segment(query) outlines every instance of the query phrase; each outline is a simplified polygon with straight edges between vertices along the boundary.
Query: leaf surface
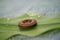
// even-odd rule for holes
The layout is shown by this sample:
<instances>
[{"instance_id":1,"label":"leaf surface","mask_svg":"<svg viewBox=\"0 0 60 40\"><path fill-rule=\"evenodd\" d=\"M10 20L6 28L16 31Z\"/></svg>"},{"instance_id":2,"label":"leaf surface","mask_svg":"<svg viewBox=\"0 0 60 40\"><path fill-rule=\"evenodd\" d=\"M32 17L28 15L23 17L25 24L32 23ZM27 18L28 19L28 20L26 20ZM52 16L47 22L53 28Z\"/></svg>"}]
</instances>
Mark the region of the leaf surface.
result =
<instances>
[{"instance_id":1,"label":"leaf surface","mask_svg":"<svg viewBox=\"0 0 60 40\"><path fill-rule=\"evenodd\" d=\"M0 18L0 40L5 40L14 35L18 34L25 35L31 37L36 36L48 31L53 29L60 28L60 14L52 17L47 17L40 15L36 14L30 15L32 14L25 14L18 17L14 18ZM22 29L18 27L18 22L24 19L30 19L28 18L32 19L36 19L37 21L37 26L35 28L28 30L29 29L20 30Z\"/></svg>"}]
</instances>

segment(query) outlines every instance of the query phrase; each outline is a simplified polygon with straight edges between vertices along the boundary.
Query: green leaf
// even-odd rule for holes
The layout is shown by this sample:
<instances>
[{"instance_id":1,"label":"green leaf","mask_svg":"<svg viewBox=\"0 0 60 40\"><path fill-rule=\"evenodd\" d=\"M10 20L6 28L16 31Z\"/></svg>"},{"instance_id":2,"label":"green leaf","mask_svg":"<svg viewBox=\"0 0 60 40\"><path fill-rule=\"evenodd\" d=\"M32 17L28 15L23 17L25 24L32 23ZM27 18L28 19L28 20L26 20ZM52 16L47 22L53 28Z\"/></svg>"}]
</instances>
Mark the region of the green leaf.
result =
<instances>
[{"instance_id":1,"label":"green leaf","mask_svg":"<svg viewBox=\"0 0 60 40\"><path fill-rule=\"evenodd\" d=\"M5 40L14 35L18 34L25 35L31 37L37 36L41 34L50 30L60 28L60 14L52 17L46 17L41 15L35 14L31 15L33 14L24 14L24 15L14 18L0 18L0 40ZM29 29L25 29L21 30L22 29L18 27L18 22L24 19L30 19L28 18L32 19L36 19L38 24L37 25L35 28L32 28L28 30Z\"/></svg>"}]
</instances>

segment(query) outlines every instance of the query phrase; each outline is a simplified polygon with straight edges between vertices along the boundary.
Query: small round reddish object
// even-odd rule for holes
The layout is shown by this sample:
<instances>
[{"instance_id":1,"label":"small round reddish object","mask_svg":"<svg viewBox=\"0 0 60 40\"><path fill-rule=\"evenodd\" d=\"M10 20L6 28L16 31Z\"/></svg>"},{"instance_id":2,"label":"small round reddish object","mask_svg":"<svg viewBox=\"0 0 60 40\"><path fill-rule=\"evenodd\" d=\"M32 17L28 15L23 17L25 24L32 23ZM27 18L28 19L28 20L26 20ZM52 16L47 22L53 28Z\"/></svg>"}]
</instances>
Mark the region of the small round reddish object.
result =
<instances>
[{"instance_id":1,"label":"small round reddish object","mask_svg":"<svg viewBox=\"0 0 60 40\"><path fill-rule=\"evenodd\" d=\"M19 27L24 28L28 28L32 27L37 24L37 21L34 19L26 19L24 20L19 22L18 25Z\"/></svg>"}]
</instances>

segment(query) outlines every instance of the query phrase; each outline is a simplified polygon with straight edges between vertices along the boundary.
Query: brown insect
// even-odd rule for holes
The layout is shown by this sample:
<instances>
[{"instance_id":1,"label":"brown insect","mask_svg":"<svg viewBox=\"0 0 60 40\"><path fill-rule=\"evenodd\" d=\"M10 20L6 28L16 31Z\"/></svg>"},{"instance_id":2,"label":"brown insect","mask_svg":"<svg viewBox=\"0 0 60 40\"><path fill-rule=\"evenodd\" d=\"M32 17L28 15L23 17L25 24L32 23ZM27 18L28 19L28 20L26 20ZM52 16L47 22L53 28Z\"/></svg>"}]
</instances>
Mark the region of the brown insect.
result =
<instances>
[{"instance_id":1,"label":"brown insect","mask_svg":"<svg viewBox=\"0 0 60 40\"><path fill-rule=\"evenodd\" d=\"M23 28L27 28L32 27L37 24L37 21L34 19L25 19L27 20L20 21L18 24L19 27Z\"/></svg>"}]
</instances>

